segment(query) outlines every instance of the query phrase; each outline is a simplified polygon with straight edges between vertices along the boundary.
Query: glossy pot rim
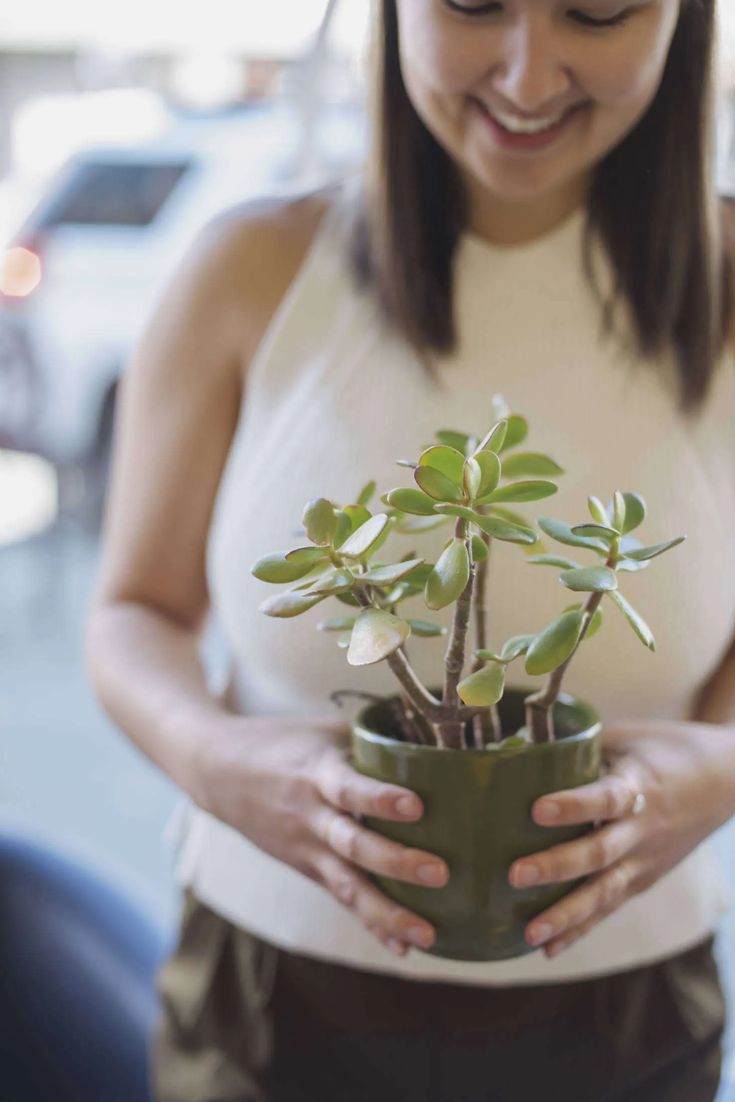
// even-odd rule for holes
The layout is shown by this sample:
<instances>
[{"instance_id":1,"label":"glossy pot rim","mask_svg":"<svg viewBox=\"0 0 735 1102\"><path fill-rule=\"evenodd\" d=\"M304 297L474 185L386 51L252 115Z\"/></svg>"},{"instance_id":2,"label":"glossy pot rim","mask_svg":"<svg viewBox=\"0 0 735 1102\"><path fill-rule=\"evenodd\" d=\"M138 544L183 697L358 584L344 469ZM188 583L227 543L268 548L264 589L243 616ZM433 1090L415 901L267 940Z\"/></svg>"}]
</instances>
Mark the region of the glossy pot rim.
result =
<instances>
[{"instance_id":1,"label":"glossy pot rim","mask_svg":"<svg viewBox=\"0 0 735 1102\"><path fill-rule=\"evenodd\" d=\"M602 730L602 721L596 709L586 701L569 693L561 692L555 706L560 705L564 708L578 708L588 713L590 720L580 731L558 738L551 742L530 743L520 746L504 746L500 744L490 744L482 749L472 748L463 749L412 743L381 734L365 724L363 717L372 709L395 698L396 694L384 697L382 701L365 704L352 719L352 735L360 740L405 754L414 756L426 754L451 755L461 754L468 757L507 757L524 755L556 753L561 746L567 747L597 738ZM527 696L534 691L511 688L506 691L506 695Z\"/></svg>"}]
</instances>

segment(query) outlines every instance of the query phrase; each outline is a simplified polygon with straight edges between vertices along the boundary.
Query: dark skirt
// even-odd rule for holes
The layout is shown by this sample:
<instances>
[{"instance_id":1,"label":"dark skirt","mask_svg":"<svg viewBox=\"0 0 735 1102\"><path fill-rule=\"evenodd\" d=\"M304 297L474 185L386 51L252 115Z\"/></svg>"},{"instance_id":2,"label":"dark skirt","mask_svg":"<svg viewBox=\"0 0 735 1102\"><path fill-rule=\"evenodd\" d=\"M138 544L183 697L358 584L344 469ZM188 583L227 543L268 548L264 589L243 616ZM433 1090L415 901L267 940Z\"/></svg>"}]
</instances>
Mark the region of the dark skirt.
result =
<instances>
[{"instance_id":1,"label":"dark skirt","mask_svg":"<svg viewBox=\"0 0 735 1102\"><path fill-rule=\"evenodd\" d=\"M725 1003L710 938L683 953L654 964L598 978L568 983L489 988L410 980L334 964L279 949L224 920L188 894L185 905L179 946L158 975L163 1011L152 1056L155 1102L520 1102L564 1098L572 1102L712 1102L718 1091Z\"/></svg>"}]
</instances>

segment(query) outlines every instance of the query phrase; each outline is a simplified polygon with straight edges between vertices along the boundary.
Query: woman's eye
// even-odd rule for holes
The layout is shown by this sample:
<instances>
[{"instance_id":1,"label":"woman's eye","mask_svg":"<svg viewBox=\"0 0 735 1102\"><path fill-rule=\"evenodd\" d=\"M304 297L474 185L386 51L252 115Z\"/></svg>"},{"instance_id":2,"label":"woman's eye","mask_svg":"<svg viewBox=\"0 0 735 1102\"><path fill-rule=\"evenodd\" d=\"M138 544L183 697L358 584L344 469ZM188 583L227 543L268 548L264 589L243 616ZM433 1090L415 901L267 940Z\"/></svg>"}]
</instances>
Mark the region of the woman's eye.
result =
<instances>
[{"instance_id":1,"label":"woman's eye","mask_svg":"<svg viewBox=\"0 0 735 1102\"><path fill-rule=\"evenodd\" d=\"M493 0L489 2L479 2L473 3L469 0L444 0L445 6L452 11L471 16L479 16L495 13L502 9L502 4ZM600 18L578 10L568 12L570 18L584 26L596 28L602 28L616 26L625 22L631 14L627 9L606 18Z\"/></svg>"},{"instance_id":2,"label":"woman's eye","mask_svg":"<svg viewBox=\"0 0 735 1102\"><path fill-rule=\"evenodd\" d=\"M458 0L444 0L444 4L449 10L466 15L473 16L485 15L496 12L502 8L502 4L493 0L493 2L472 3L468 2L463 3Z\"/></svg>"},{"instance_id":3,"label":"woman's eye","mask_svg":"<svg viewBox=\"0 0 735 1102\"><path fill-rule=\"evenodd\" d=\"M575 10L569 12L570 17L585 26L602 28L616 26L625 22L631 14L629 10L624 10L612 16L605 18L594 17L584 12Z\"/></svg>"}]
</instances>

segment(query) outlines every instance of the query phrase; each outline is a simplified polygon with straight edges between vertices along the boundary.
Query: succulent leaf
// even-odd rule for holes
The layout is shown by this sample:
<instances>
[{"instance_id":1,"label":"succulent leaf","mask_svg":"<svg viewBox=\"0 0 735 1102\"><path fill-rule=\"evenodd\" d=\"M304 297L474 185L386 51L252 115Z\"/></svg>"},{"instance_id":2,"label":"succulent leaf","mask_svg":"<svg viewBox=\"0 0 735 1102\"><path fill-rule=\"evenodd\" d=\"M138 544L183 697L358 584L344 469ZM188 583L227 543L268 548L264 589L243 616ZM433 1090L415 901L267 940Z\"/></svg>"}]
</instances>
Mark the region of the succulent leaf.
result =
<instances>
[{"instance_id":1,"label":"succulent leaf","mask_svg":"<svg viewBox=\"0 0 735 1102\"><path fill-rule=\"evenodd\" d=\"M564 613L536 636L528 651L525 666L526 672L531 675L541 675L549 673L563 664L575 650L581 634L585 614L580 610Z\"/></svg>"},{"instance_id":2,"label":"succulent leaf","mask_svg":"<svg viewBox=\"0 0 735 1102\"><path fill-rule=\"evenodd\" d=\"M333 503L326 498L315 498L306 503L301 519L308 537L314 544L325 546L330 544L335 534L338 521Z\"/></svg>"},{"instance_id":3,"label":"succulent leaf","mask_svg":"<svg viewBox=\"0 0 735 1102\"><path fill-rule=\"evenodd\" d=\"M353 666L362 666L376 663L386 658L400 647L410 635L410 626L406 621L384 610L370 608L364 610L357 619L352 631L347 657L348 663Z\"/></svg>"},{"instance_id":4,"label":"succulent leaf","mask_svg":"<svg viewBox=\"0 0 735 1102\"><path fill-rule=\"evenodd\" d=\"M505 681L505 667L501 664L492 663L471 674L458 683L457 692L461 700L468 706L482 707L491 706L498 703L503 694Z\"/></svg>"},{"instance_id":5,"label":"succulent leaf","mask_svg":"<svg viewBox=\"0 0 735 1102\"><path fill-rule=\"evenodd\" d=\"M525 452L506 457L503 461L503 476L510 479L529 478L553 478L565 474L564 470L550 457L540 453Z\"/></svg>"},{"instance_id":6,"label":"succulent leaf","mask_svg":"<svg viewBox=\"0 0 735 1102\"><path fill-rule=\"evenodd\" d=\"M595 593L612 591L618 588L616 573L610 568L601 566L585 567L564 571L560 576L559 581L570 590L577 592Z\"/></svg>"},{"instance_id":7,"label":"succulent leaf","mask_svg":"<svg viewBox=\"0 0 735 1102\"><path fill-rule=\"evenodd\" d=\"M438 610L457 600L464 590L470 578L470 563L466 540L454 536L442 552L426 582L424 594L427 606L433 610Z\"/></svg>"},{"instance_id":8,"label":"succulent leaf","mask_svg":"<svg viewBox=\"0 0 735 1102\"><path fill-rule=\"evenodd\" d=\"M656 648L653 633L643 618L620 592L613 592L608 595L623 613L636 634L643 644L650 650L654 652Z\"/></svg>"}]
</instances>

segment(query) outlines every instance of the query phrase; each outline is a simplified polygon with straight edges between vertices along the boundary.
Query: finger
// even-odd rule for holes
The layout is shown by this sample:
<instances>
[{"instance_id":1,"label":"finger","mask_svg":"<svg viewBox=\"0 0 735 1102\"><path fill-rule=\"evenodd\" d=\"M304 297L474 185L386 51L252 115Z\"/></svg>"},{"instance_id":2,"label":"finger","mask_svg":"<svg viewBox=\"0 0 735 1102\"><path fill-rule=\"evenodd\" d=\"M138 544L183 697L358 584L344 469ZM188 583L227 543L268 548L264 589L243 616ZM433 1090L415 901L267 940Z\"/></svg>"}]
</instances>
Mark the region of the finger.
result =
<instances>
[{"instance_id":1,"label":"finger","mask_svg":"<svg viewBox=\"0 0 735 1102\"><path fill-rule=\"evenodd\" d=\"M553 939L572 931L595 918L599 921L607 913L616 908L632 894L633 874L633 864L629 861L622 861L591 879L587 883L535 918L526 928L526 939L530 945L537 946L548 943Z\"/></svg>"},{"instance_id":2,"label":"finger","mask_svg":"<svg viewBox=\"0 0 735 1102\"><path fill-rule=\"evenodd\" d=\"M434 928L424 919L389 899L360 871L329 850L322 850L314 862L319 881L341 903L356 914L363 924L396 955L405 955L407 944L426 949L434 943L436 936Z\"/></svg>"},{"instance_id":3,"label":"finger","mask_svg":"<svg viewBox=\"0 0 735 1102\"><path fill-rule=\"evenodd\" d=\"M532 817L537 824L548 826L562 826L599 821L608 821L623 818L631 812L636 794L640 789L636 780L616 771L593 783L542 797L533 804Z\"/></svg>"},{"instance_id":4,"label":"finger","mask_svg":"<svg viewBox=\"0 0 735 1102\"><path fill-rule=\"evenodd\" d=\"M605 918L616 910L621 904L617 902L600 911L565 935L554 939L544 945L543 951L548 958L553 959L589 932Z\"/></svg>"},{"instance_id":5,"label":"finger","mask_svg":"<svg viewBox=\"0 0 735 1102\"><path fill-rule=\"evenodd\" d=\"M612 865L633 849L640 837L640 826L637 819L628 819L615 823L611 823L569 843L564 843L536 853L513 863L508 874L509 883L517 889L549 883L562 883L598 872Z\"/></svg>"},{"instance_id":6,"label":"finger","mask_svg":"<svg viewBox=\"0 0 735 1102\"><path fill-rule=\"evenodd\" d=\"M375 780L361 774L346 761L343 753L335 749L327 752L320 760L316 773L316 785L322 797L335 807L352 814L370 816L395 821L417 820L423 813L423 803L417 795L408 789Z\"/></svg>"},{"instance_id":7,"label":"finger","mask_svg":"<svg viewBox=\"0 0 735 1102\"><path fill-rule=\"evenodd\" d=\"M368 870L394 879L431 887L443 887L449 878L449 868L441 858L422 850L405 846L386 838L360 825L350 816L337 811L325 803L316 813L314 827L317 837L341 857Z\"/></svg>"}]
</instances>

